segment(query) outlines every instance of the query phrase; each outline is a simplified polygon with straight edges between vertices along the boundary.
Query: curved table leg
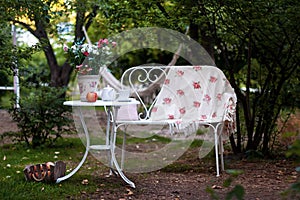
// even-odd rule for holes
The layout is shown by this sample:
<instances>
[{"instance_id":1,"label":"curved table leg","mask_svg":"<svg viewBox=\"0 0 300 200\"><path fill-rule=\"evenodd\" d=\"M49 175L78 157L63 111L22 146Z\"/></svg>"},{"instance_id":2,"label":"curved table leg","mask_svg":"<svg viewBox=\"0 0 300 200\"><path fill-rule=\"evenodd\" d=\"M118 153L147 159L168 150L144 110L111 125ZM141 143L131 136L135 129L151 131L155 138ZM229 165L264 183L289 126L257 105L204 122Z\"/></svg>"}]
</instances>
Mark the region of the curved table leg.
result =
<instances>
[{"instance_id":1,"label":"curved table leg","mask_svg":"<svg viewBox=\"0 0 300 200\"><path fill-rule=\"evenodd\" d=\"M115 119L116 121L117 116L117 112L119 108L120 107L115 107L114 114L112 121L111 139L111 156L112 162L116 169L118 173L124 181L132 187L135 188L135 184L125 176L120 166L119 165L117 160L115 156L115 147L116 141L117 129ZM124 164L122 163L121 163L122 165ZM123 162L122 160L121 162Z\"/></svg>"},{"instance_id":2,"label":"curved table leg","mask_svg":"<svg viewBox=\"0 0 300 200\"><path fill-rule=\"evenodd\" d=\"M56 183L60 183L60 182L69 178L75 174L81 167L85 161L87 157L89 150L90 144L90 140L87 127L84 121L82 114L81 108L79 108L79 115L82 126L85 134L86 140L86 149L84 155L82 159L76 168L72 170L73 171L68 174L64 176L57 179Z\"/></svg>"},{"instance_id":3,"label":"curved table leg","mask_svg":"<svg viewBox=\"0 0 300 200\"><path fill-rule=\"evenodd\" d=\"M111 156L114 166L115 166L118 173L124 181L132 187L135 188L135 184L125 176L120 167L116 159L114 154L111 155Z\"/></svg>"},{"instance_id":4,"label":"curved table leg","mask_svg":"<svg viewBox=\"0 0 300 200\"><path fill-rule=\"evenodd\" d=\"M73 170L73 171L66 175L57 179L56 183L60 183L60 182L69 178L75 174L81 167L85 161L87 157L89 149L88 148L87 146L86 149L86 150L84 155L81 161L78 166L74 169Z\"/></svg>"}]
</instances>

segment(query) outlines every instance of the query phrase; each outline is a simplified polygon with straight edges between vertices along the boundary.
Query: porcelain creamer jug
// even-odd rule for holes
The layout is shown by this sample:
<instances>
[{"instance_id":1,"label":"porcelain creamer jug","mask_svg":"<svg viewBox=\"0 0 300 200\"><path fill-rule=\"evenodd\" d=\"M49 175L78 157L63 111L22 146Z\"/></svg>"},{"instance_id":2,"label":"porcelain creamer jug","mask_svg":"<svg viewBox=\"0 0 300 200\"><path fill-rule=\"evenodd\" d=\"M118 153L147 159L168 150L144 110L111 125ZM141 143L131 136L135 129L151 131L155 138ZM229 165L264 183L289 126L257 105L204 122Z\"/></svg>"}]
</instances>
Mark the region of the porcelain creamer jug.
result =
<instances>
[{"instance_id":1,"label":"porcelain creamer jug","mask_svg":"<svg viewBox=\"0 0 300 200\"><path fill-rule=\"evenodd\" d=\"M110 101L115 100L116 96L116 92L115 91L112 87L108 86L104 88L100 91L100 96L103 101Z\"/></svg>"}]
</instances>

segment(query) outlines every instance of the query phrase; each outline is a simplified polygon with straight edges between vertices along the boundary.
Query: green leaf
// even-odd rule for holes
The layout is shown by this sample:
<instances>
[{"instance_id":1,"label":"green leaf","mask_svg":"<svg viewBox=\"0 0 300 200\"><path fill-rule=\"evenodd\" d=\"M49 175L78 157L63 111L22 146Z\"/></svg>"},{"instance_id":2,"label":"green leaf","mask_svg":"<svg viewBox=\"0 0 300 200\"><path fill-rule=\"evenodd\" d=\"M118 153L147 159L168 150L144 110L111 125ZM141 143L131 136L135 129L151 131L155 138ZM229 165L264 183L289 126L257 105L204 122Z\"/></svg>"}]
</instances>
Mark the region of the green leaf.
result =
<instances>
[{"instance_id":1,"label":"green leaf","mask_svg":"<svg viewBox=\"0 0 300 200\"><path fill-rule=\"evenodd\" d=\"M230 200L234 198L235 197L237 198L235 199L242 200L244 199L245 191L243 187L244 186L238 185L237 185L228 193L227 194L225 199L228 200Z\"/></svg>"},{"instance_id":2,"label":"green leaf","mask_svg":"<svg viewBox=\"0 0 300 200\"><path fill-rule=\"evenodd\" d=\"M235 169L227 169L226 172L231 175L233 176L237 176L244 173L244 171L243 170Z\"/></svg>"},{"instance_id":3,"label":"green leaf","mask_svg":"<svg viewBox=\"0 0 300 200\"><path fill-rule=\"evenodd\" d=\"M232 178L228 178L224 181L223 186L225 187L229 187L231 184L233 180Z\"/></svg>"}]
</instances>

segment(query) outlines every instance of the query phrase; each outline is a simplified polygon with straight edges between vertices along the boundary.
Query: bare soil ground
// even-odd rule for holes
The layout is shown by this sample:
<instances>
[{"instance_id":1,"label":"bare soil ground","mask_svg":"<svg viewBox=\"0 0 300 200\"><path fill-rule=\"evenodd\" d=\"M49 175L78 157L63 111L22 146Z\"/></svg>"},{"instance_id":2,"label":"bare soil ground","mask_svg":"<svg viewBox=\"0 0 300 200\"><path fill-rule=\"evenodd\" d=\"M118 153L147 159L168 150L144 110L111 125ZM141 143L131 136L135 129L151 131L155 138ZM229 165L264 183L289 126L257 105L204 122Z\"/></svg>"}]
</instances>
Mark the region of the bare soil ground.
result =
<instances>
[{"instance_id":1,"label":"bare soil ground","mask_svg":"<svg viewBox=\"0 0 300 200\"><path fill-rule=\"evenodd\" d=\"M13 121L12 121L11 117L7 111L5 110L1 110L0 108L0 134L3 134L4 132L13 131L17 131L18 129L17 124Z\"/></svg>"},{"instance_id":2,"label":"bare soil ground","mask_svg":"<svg viewBox=\"0 0 300 200\"><path fill-rule=\"evenodd\" d=\"M300 196L283 196L282 193L294 183L298 181L300 177L295 168L299 165L291 160L287 160L283 158L274 160L259 160L253 161L238 159L228 152L225 156L225 168L243 170L242 174L234 178L230 186L226 187L222 184L231 176L224 171L219 178L215 176L215 163L213 158L209 159L200 159L197 157L198 153L198 149L190 149L174 164L177 166L188 166L190 167L177 168L167 167L161 170L148 173L138 174L126 174L136 185L135 190L123 183L119 177L112 177L98 176L94 178L99 182L98 189L92 193L81 192L81 197L67 197L70 199L114 199L118 200L129 199L135 199L139 200L148 199L186 200L207 199L217 199L212 197L206 190L212 191L219 199L225 199L226 194L232 190L237 185L242 185L245 190L245 194L244 199L249 200L266 200L289 199L300 199ZM0 134L9 131L18 131L16 124L11 119L6 111L0 110ZM9 142L9 139L0 141L0 145Z\"/></svg>"},{"instance_id":3,"label":"bare soil ground","mask_svg":"<svg viewBox=\"0 0 300 200\"><path fill-rule=\"evenodd\" d=\"M184 166L188 162L191 168L175 169L170 166L160 170L148 173L138 174L125 174L136 184L136 188L134 189L127 185L118 177L110 176L112 177L99 176L94 179L98 182L98 189L91 193L81 192L80 199L114 199L118 200L129 199L137 200L152 199L159 200L163 199L170 200L186 200L219 199L225 199L226 195L237 185L242 185L245 190L245 194L243 199L250 200L259 200L300 199L300 196L284 196L282 193L298 180L299 182L299 176L295 170L295 163L287 160L271 160L250 161L233 159L228 154L225 158L226 164L226 169L237 169L244 172L235 178L225 172L222 173L220 177L216 177L214 160L198 160L196 149L188 152L175 163L177 167L181 162ZM224 187L224 182L232 177L232 182L229 187ZM213 198L207 190L211 190L215 194L217 198Z\"/></svg>"}]
</instances>

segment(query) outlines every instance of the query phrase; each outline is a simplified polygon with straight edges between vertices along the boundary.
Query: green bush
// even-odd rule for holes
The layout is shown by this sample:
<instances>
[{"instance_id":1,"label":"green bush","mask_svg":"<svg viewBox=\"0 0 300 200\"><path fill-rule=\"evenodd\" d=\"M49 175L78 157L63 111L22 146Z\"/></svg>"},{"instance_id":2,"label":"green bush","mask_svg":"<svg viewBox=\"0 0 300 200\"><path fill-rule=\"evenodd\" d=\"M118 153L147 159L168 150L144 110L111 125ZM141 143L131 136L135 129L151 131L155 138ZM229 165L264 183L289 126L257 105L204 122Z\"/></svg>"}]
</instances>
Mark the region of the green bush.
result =
<instances>
[{"instance_id":1,"label":"green bush","mask_svg":"<svg viewBox=\"0 0 300 200\"><path fill-rule=\"evenodd\" d=\"M296 171L298 174L296 175L299 175L300 171L300 165L299 167L300 157L300 138L296 139L294 143L291 145L286 153L287 158L293 157L297 160L298 166L297 168L296 166ZM300 182L299 177L296 182L291 185L283 194L284 197L288 198L288 197L292 199L300 199Z\"/></svg>"},{"instance_id":2,"label":"green bush","mask_svg":"<svg viewBox=\"0 0 300 200\"><path fill-rule=\"evenodd\" d=\"M24 141L29 146L35 147L47 144L52 145L59 136L60 138L63 133L71 132L74 128L71 125L70 113L65 106L63 106L64 97L65 90L46 86L42 86L35 88L31 89L29 95L23 96L20 100L20 108L16 108L12 107L9 111L14 121L16 121L19 128L21 132L13 134L18 141Z\"/></svg>"},{"instance_id":3,"label":"green bush","mask_svg":"<svg viewBox=\"0 0 300 200\"><path fill-rule=\"evenodd\" d=\"M243 186L238 184L237 184L228 192L226 193L225 200L237 199L238 200L243 200L245 195L245 190ZM245 173L241 170L235 169L231 169L233 170L226 170L227 173L230 174L230 177L225 180L223 184L223 186L227 188L230 187L234 179L235 178L241 174ZM211 196L211 199L215 199L216 200L220 199L220 198L213 188L207 187L206 190Z\"/></svg>"}]
</instances>

